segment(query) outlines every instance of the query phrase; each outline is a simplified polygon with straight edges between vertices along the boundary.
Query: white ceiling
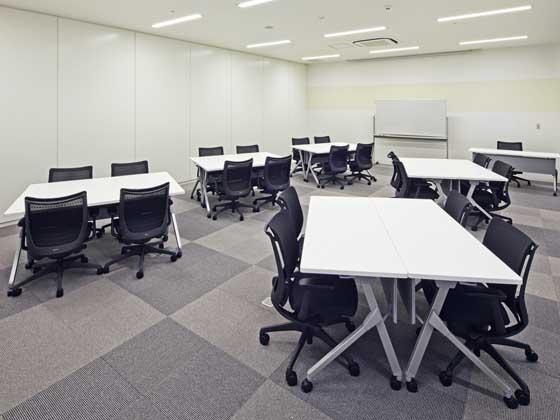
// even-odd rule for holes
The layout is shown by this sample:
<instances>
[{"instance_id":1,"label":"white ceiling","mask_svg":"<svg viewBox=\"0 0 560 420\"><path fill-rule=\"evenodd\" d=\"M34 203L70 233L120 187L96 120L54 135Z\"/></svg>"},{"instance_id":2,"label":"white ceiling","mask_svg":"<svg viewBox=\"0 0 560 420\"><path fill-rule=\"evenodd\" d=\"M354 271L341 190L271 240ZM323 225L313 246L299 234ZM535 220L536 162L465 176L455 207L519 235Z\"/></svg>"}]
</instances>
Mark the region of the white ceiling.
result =
<instances>
[{"instance_id":1,"label":"white ceiling","mask_svg":"<svg viewBox=\"0 0 560 420\"><path fill-rule=\"evenodd\" d=\"M553 43L560 43L560 0L277 0L271 3L244 9L237 7L238 0L0 0L3 5L176 38L226 48L300 62L302 57L339 53L341 57L330 61L373 58L368 49L353 47L336 51L329 46L334 43L347 42L370 37L389 37L397 39L400 47L419 45L421 50L390 54L395 55L415 54L472 49L473 46L458 46L460 41L523 35L530 36L525 40L475 46L486 48ZM436 23L438 17L532 4L531 11L465 20L452 23ZM203 19L160 29L152 29L153 23L194 13L202 13ZM323 34L386 25L387 31L338 38L324 39ZM289 39L293 44L249 50L245 48L248 44ZM391 11L385 11L385 5L391 5ZM268 25L273 25L275 29L264 29Z\"/></svg>"}]
</instances>

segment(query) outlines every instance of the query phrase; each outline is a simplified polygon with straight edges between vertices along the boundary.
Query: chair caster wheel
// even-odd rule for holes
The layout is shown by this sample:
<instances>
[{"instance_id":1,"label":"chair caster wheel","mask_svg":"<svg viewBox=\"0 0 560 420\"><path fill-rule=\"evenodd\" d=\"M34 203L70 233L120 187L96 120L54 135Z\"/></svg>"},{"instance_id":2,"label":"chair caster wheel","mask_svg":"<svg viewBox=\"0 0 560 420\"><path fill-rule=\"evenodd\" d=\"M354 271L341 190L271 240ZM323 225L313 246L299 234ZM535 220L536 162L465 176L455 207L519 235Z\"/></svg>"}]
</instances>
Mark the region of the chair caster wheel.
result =
<instances>
[{"instance_id":1,"label":"chair caster wheel","mask_svg":"<svg viewBox=\"0 0 560 420\"><path fill-rule=\"evenodd\" d=\"M301 384L301 388L304 393L308 393L312 391L313 389L313 383L306 379L305 378Z\"/></svg>"},{"instance_id":2,"label":"chair caster wheel","mask_svg":"<svg viewBox=\"0 0 560 420\"><path fill-rule=\"evenodd\" d=\"M287 370L286 373L285 377L286 379L286 383L291 387L296 386L298 382L297 374L296 372L292 370Z\"/></svg>"},{"instance_id":3,"label":"chair caster wheel","mask_svg":"<svg viewBox=\"0 0 560 420\"><path fill-rule=\"evenodd\" d=\"M207 218L210 219L212 218L211 214L207 214Z\"/></svg>"},{"instance_id":4,"label":"chair caster wheel","mask_svg":"<svg viewBox=\"0 0 560 420\"><path fill-rule=\"evenodd\" d=\"M63 297L64 293L64 290L62 289L58 289L56 293L56 298L60 298Z\"/></svg>"},{"instance_id":5,"label":"chair caster wheel","mask_svg":"<svg viewBox=\"0 0 560 420\"><path fill-rule=\"evenodd\" d=\"M177 261L177 257L176 255L172 255L170 258L171 263L172 262L176 262Z\"/></svg>"},{"instance_id":6,"label":"chair caster wheel","mask_svg":"<svg viewBox=\"0 0 560 420\"><path fill-rule=\"evenodd\" d=\"M372 184L370 180L367 184L368 186L372 186L370 185Z\"/></svg>"},{"instance_id":7,"label":"chair caster wheel","mask_svg":"<svg viewBox=\"0 0 560 420\"><path fill-rule=\"evenodd\" d=\"M138 271L136 274L136 278L138 279L142 279L144 276L144 275L143 271Z\"/></svg>"},{"instance_id":8,"label":"chair caster wheel","mask_svg":"<svg viewBox=\"0 0 560 420\"><path fill-rule=\"evenodd\" d=\"M350 375L354 377L358 377L360 374L360 367L358 363L354 362L353 362L349 364L348 368Z\"/></svg>"},{"instance_id":9,"label":"chair caster wheel","mask_svg":"<svg viewBox=\"0 0 560 420\"><path fill-rule=\"evenodd\" d=\"M96 233L96 237L99 239L103 237L105 232L100 230L101 231L99 231Z\"/></svg>"},{"instance_id":10,"label":"chair caster wheel","mask_svg":"<svg viewBox=\"0 0 560 420\"><path fill-rule=\"evenodd\" d=\"M507 397L503 397L503 399L507 407L511 409L517 409L519 405L518 401L517 400L514 396L512 396L508 398Z\"/></svg>"},{"instance_id":11,"label":"chair caster wheel","mask_svg":"<svg viewBox=\"0 0 560 420\"><path fill-rule=\"evenodd\" d=\"M352 321L348 321L345 323L346 329L349 331L347 332L351 332L355 331L356 327L354 323Z\"/></svg>"},{"instance_id":12,"label":"chair caster wheel","mask_svg":"<svg viewBox=\"0 0 560 420\"><path fill-rule=\"evenodd\" d=\"M88 258L84 256L80 258L81 263L84 263L85 264L89 262Z\"/></svg>"},{"instance_id":13,"label":"chair caster wheel","mask_svg":"<svg viewBox=\"0 0 560 420\"><path fill-rule=\"evenodd\" d=\"M390 381L390 385L391 389L396 391L400 390L402 386L402 382L399 380L398 380L396 376L392 376Z\"/></svg>"},{"instance_id":14,"label":"chair caster wheel","mask_svg":"<svg viewBox=\"0 0 560 420\"><path fill-rule=\"evenodd\" d=\"M452 375L445 371L441 371L439 374L439 379L442 385L446 387L447 387L451 386L453 382L453 378Z\"/></svg>"},{"instance_id":15,"label":"chair caster wheel","mask_svg":"<svg viewBox=\"0 0 560 420\"><path fill-rule=\"evenodd\" d=\"M323 188L319 185L317 185L317 188L320 188L318 189Z\"/></svg>"},{"instance_id":16,"label":"chair caster wheel","mask_svg":"<svg viewBox=\"0 0 560 420\"><path fill-rule=\"evenodd\" d=\"M12 288L7 291L7 296L10 297L16 297L20 296L22 292L22 288Z\"/></svg>"},{"instance_id":17,"label":"chair caster wheel","mask_svg":"<svg viewBox=\"0 0 560 420\"><path fill-rule=\"evenodd\" d=\"M525 351L526 360L533 363L538 361L538 354L531 349Z\"/></svg>"},{"instance_id":18,"label":"chair caster wheel","mask_svg":"<svg viewBox=\"0 0 560 420\"><path fill-rule=\"evenodd\" d=\"M266 333L262 333L260 334L259 335L259 341L261 345L266 346L268 345L270 340L270 336Z\"/></svg>"},{"instance_id":19,"label":"chair caster wheel","mask_svg":"<svg viewBox=\"0 0 560 420\"><path fill-rule=\"evenodd\" d=\"M242 216L240 216L239 219L240 221L244 221L244 217Z\"/></svg>"},{"instance_id":20,"label":"chair caster wheel","mask_svg":"<svg viewBox=\"0 0 560 420\"><path fill-rule=\"evenodd\" d=\"M178 251L176 254L177 259L180 259L181 258L183 254L182 255L182 251Z\"/></svg>"},{"instance_id":21,"label":"chair caster wheel","mask_svg":"<svg viewBox=\"0 0 560 420\"><path fill-rule=\"evenodd\" d=\"M344 186L340 186L340 189L343 190L344 190Z\"/></svg>"},{"instance_id":22,"label":"chair caster wheel","mask_svg":"<svg viewBox=\"0 0 560 420\"><path fill-rule=\"evenodd\" d=\"M418 385L415 379L411 379L411 380L406 382L406 386L408 391L412 393L414 393L418 392Z\"/></svg>"},{"instance_id":23,"label":"chair caster wheel","mask_svg":"<svg viewBox=\"0 0 560 420\"><path fill-rule=\"evenodd\" d=\"M101 275L105 273L106 272L104 268L103 267L99 267L96 272L98 274L96 275ZM107 271L108 273L108 270Z\"/></svg>"},{"instance_id":24,"label":"chair caster wheel","mask_svg":"<svg viewBox=\"0 0 560 420\"><path fill-rule=\"evenodd\" d=\"M212 218L212 220L216 221L217 220L217 216L215 214Z\"/></svg>"},{"instance_id":25,"label":"chair caster wheel","mask_svg":"<svg viewBox=\"0 0 560 420\"><path fill-rule=\"evenodd\" d=\"M515 396L518 401L519 404L523 406L528 406L530 403L530 393L527 389L527 391L521 390L523 389L519 389L515 391Z\"/></svg>"}]
</instances>

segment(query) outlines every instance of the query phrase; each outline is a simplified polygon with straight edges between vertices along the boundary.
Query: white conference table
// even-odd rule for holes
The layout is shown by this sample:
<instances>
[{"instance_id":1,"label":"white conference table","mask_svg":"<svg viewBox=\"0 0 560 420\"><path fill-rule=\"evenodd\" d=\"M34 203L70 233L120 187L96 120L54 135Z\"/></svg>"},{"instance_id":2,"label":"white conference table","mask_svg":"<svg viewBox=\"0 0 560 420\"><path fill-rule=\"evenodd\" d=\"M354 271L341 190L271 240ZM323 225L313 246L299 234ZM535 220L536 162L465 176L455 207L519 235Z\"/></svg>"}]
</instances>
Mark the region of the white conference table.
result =
<instances>
[{"instance_id":1,"label":"white conference table","mask_svg":"<svg viewBox=\"0 0 560 420\"><path fill-rule=\"evenodd\" d=\"M508 179L486 168L480 166L469 160L455 159L414 158L401 158L400 160L403 164L409 178L415 178L429 180L436 184L441 195L445 198L445 192L442 186L442 181L448 180L452 190L456 180L457 188L460 189L460 180L469 182L470 186L467 196L472 205L482 212L489 220L493 217L474 200L473 195L477 184L481 182L508 182Z\"/></svg>"},{"instance_id":2,"label":"white conference table","mask_svg":"<svg viewBox=\"0 0 560 420\"><path fill-rule=\"evenodd\" d=\"M555 153L524 151L518 151L497 149L477 148L468 149L473 155L478 154L483 154L495 160L501 160L513 166L515 170L531 173L545 174L553 177L553 195L557 197L558 175L558 169L560 165L560 153Z\"/></svg>"},{"instance_id":3,"label":"white conference table","mask_svg":"<svg viewBox=\"0 0 560 420\"><path fill-rule=\"evenodd\" d=\"M266 158L269 157L281 157L278 155L266 152L259 152L255 153L234 154L199 157L190 157L191 161L198 167L198 181L202 194L202 205L206 207L207 213L207 217L211 218L211 209L208 198L207 183L207 179L210 173L216 174L222 172L226 161L231 161L238 162L253 159L253 168L261 168L265 166Z\"/></svg>"},{"instance_id":4,"label":"white conference table","mask_svg":"<svg viewBox=\"0 0 560 420\"><path fill-rule=\"evenodd\" d=\"M349 146L349 152L352 153L356 151L357 145L353 143L335 142L331 143L308 144L300 145L293 145L292 148L298 151L303 165L304 180L307 182L310 171L317 185L320 185L319 181L315 173L312 169L312 162L313 158L319 155L328 155L330 151L331 146Z\"/></svg>"},{"instance_id":5,"label":"white conference table","mask_svg":"<svg viewBox=\"0 0 560 420\"><path fill-rule=\"evenodd\" d=\"M165 172L153 173L77 180L49 183L33 184L29 185L4 213L6 216L19 217L25 215L25 197L44 198L53 198L66 196L85 191L87 195L88 207L97 207L118 204L120 200L120 192L121 188L138 189L154 187L169 182L169 196L176 196L185 194L184 190L169 173ZM14 283L21 253L21 242L18 241L18 247L15 254L9 281L10 286ZM172 223L176 239L178 250L182 248L176 217L171 208Z\"/></svg>"},{"instance_id":6,"label":"white conference table","mask_svg":"<svg viewBox=\"0 0 560 420\"><path fill-rule=\"evenodd\" d=\"M371 282L383 277L397 279L408 278L410 293L402 299L414 298L413 286L418 279L434 280L439 288L419 335L405 373L408 389L413 392L417 391L416 375L434 330L438 330L499 386L507 397L512 396L512 389L450 332L439 316L449 290L455 287L458 283L521 284L521 278L433 201L415 199L312 197L308 214L301 266L302 272L353 276L363 285L371 312L359 327L306 372L308 381L370 329L377 327L394 376L399 380L401 369L394 355L394 350L372 291ZM409 309L416 310L413 304Z\"/></svg>"}]
</instances>

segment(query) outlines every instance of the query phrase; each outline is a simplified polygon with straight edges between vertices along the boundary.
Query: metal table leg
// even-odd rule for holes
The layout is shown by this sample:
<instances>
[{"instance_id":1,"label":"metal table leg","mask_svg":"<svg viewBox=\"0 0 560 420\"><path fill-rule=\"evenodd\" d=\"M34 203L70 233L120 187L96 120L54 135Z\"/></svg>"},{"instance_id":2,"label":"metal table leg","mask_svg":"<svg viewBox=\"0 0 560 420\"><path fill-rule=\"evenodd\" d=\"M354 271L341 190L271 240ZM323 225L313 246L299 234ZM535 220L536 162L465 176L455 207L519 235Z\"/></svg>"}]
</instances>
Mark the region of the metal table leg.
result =
<instances>
[{"instance_id":1,"label":"metal table leg","mask_svg":"<svg viewBox=\"0 0 560 420\"><path fill-rule=\"evenodd\" d=\"M394 389L399 389L401 385L402 373L395 351L385 325L384 320L377 303L371 283L373 280L370 278L356 278L362 285L370 311L360 326L357 327L355 331L350 334L318 362L307 371L306 381L311 381L318 373L332 362L338 357L355 342L367 332L375 327L377 328L383 347L393 375L391 379L391 387Z\"/></svg>"},{"instance_id":2,"label":"metal table leg","mask_svg":"<svg viewBox=\"0 0 560 420\"><path fill-rule=\"evenodd\" d=\"M211 218L212 215L208 197L207 184L208 173L205 170L201 169L201 180L200 184L202 196L202 202L201 204L206 207L207 213L207 218Z\"/></svg>"},{"instance_id":3,"label":"metal table leg","mask_svg":"<svg viewBox=\"0 0 560 420\"><path fill-rule=\"evenodd\" d=\"M10 288L14 285L18 267L22 248L21 245L21 241L18 237L18 242L16 251L14 257L8 284Z\"/></svg>"},{"instance_id":4,"label":"metal table leg","mask_svg":"<svg viewBox=\"0 0 560 420\"><path fill-rule=\"evenodd\" d=\"M467 198L471 203L474 206L490 220L492 220L492 215L489 213L484 209L474 200L473 196L477 183L472 181L469 181L470 185L469 190L467 194Z\"/></svg>"},{"instance_id":5,"label":"metal table leg","mask_svg":"<svg viewBox=\"0 0 560 420\"><path fill-rule=\"evenodd\" d=\"M176 237L177 249L177 253L182 254L181 249L182 251L182 245L180 236L176 219L176 216L174 212L171 212L171 216L174 233L175 237Z\"/></svg>"},{"instance_id":6,"label":"metal table leg","mask_svg":"<svg viewBox=\"0 0 560 420\"><path fill-rule=\"evenodd\" d=\"M438 330L442 334L448 339L469 359L485 374L503 390L504 398L510 398L513 394L512 389L471 351L455 336L449 330L439 315L441 311L449 290L455 287L457 283L451 282L436 282L438 290L428 316L417 339L414 349L409 361L405 374L407 385L407 389L412 392L417 392L417 384L415 378L429 342L434 330Z\"/></svg>"},{"instance_id":7,"label":"metal table leg","mask_svg":"<svg viewBox=\"0 0 560 420\"><path fill-rule=\"evenodd\" d=\"M554 190L553 195L556 196L557 196L557 192L558 188L557 186L558 182L558 172L556 169L555 172L553 176L553 188Z\"/></svg>"}]
</instances>

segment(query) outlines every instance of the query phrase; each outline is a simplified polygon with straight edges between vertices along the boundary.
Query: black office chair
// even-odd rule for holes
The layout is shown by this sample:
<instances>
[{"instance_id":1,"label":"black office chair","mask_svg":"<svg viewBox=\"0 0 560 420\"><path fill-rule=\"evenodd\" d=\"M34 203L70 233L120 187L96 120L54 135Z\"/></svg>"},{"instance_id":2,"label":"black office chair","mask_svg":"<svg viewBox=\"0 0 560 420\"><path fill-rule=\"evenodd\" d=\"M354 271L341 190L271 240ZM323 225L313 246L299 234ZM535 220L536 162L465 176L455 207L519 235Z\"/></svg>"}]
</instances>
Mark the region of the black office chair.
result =
<instances>
[{"instance_id":1,"label":"black office chair","mask_svg":"<svg viewBox=\"0 0 560 420\"><path fill-rule=\"evenodd\" d=\"M262 193L270 195L264 197L260 197L254 200L253 205L255 205L254 211L258 212L262 206L268 203L276 204L277 195L281 192L287 189L290 185L290 178L291 156L277 158L268 156L265 161Z\"/></svg>"},{"instance_id":2,"label":"black office chair","mask_svg":"<svg viewBox=\"0 0 560 420\"><path fill-rule=\"evenodd\" d=\"M49 183L76 180L93 179L93 166L83 166L85 167L63 168L53 168L49 169L48 181Z\"/></svg>"},{"instance_id":3,"label":"black office chair","mask_svg":"<svg viewBox=\"0 0 560 420\"><path fill-rule=\"evenodd\" d=\"M298 241L299 252L300 256L303 249L304 237L303 229L304 219L303 211L296 189L291 186L277 196L277 201L280 207L287 212L292 221L292 225ZM298 258L298 268L299 266L300 258Z\"/></svg>"},{"instance_id":4,"label":"black office chair","mask_svg":"<svg viewBox=\"0 0 560 420\"><path fill-rule=\"evenodd\" d=\"M330 136L315 136L314 139L314 143L317 144L327 143L331 143L331 141Z\"/></svg>"},{"instance_id":5,"label":"black office chair","mask_svg":"<svg viewBox=\"0 0 560 420\"><path fill-rule=\"evenodd\" d=\"M292 152L293 158L294 162L295 160L295 165L291 172L290 176L294 174L294 173L301 172L304 170L304 164L301 160L301 156L299 151L294 149ZM292 138L292 146L310 144L310 139L307 137L303 138Z\"/></svg>"},{"instance_id":6,"label":"black office chair","mask_svg":"<svg viewBox=\"0 0 560 420\"><path fill-rule=\"evenodd\" d=\"M523 151L523 142L513 142L497 141L497 149L502 150ZM511 180L516 183L518 188L520 187L520 181L527 182L528 186L531 186L531 181L527 179L518 176L524 173L523 172L514 170L516 169L514 167L513 171L513 175Z\"/></svg>"},{"instance_id":7,"label":"black office chair","mask_svg":"<svg viewBox=\"0 0 560 420\"><path fill-rule=\"evenodd\" d=\"M213 207L213 220L217 220L217 216L224 211L229 209L233 212L237 211L240 217L240 221L245 220L240 208L249 208L254 209L254 207L240 202L240 198L248 196L253 190L252 177L252 169L253 159L237 162L227 160L224 164L223 176L221 186L219 193L219 201L227 200L227 203L218 204Z\"/></svg>"},{"instance_id":8,"label":"black office chair","mask_svg":"<svg viewBox=\"0 0 560 420\"><path fill-rule=\"evenodd\" d=\"M239 154L254 153L258 153L259 151L259 146L257 145L243 145L241 146L236 146L236 153Z\"/></svg>"},{"instance_id":9,"label":"black office chair","mask_svg":"<svg viewBox=\"0 0 560 420\"><path fill-rule=\"evenodd\" d=\"M350 175L346 175L345 178L348 179L348 185L352 185L353 182L357 180L359 181L363 179L366 180L368 185L371 185L371 182L377 182L377 179L369 171L373 166L372 153L373 155L373 144L368 144L358 143L356 149L354 159L349 161L349 166L351 173Z\"/></svg>"},{"instance_id":10,"label":"black office chair","mask_svg":"<svg viewBox=\"0 0 560 420\"><path fill-rule=\"evenodd\" d=\"M498 213L511 205L511 199L509 193L509 185L513 172L512 166L504 162L497 160L493 166L492 171L508 179L508 182L490 182L486 185L481 183L476 188L473 194L473 198L480 206L494 217L501 218L511 224L513 219ZM478 218L471 230L476 231L482 221L488 221L486 215L477 209L473 209L473 214L477 215Z\"/></svg>"},{"instance_id":11,"label":"black office chair","mask_svg":"<svg viewBox=\"0 0 560 420\"><path fill-rule=\"evenodd\" d=\"M504 398L508 408L516 408L517 404L526 405L530 404L530 391L527 385L497 350L494 345L511 347L524 350L526 358L529 362L536 362L539 356L529 345L512 339L526 328L529 322L525 299L525 292L532 261L538 246L524 233L515 227L499 219L492 219L483 241L484 245L513 270L523 278L521 286L502 284L467 286L459 285L449 293L441 313L442 318L454 334L466 340L465 345L477 355L483 350L498 363L520 387L510 399ZM463 359L465 354L458 352L446 369L438 375L443 386L451 386L453 379L453 372ZM432 301L437 287L432 290L425 290L427 300Z\"/></svg>"},{"instance_id":12,"label":"black office chair","mask_svg":"<svg viewBox=\"0 0 560 420\"><path fill-rule=\"evenodd\" d=\"M100 265L89 263L87 257L81 252L87 247L85 243L90 233L90 227L88 217L87 192L83 192L64 197L44 199L25 197L25 241L27 245L27 252L34 262L34 274L9 289L7 295L11 297L19 296L22 292L21 287L39 278L51 273L57 273L57 285L56 298L63 297L64 291L62 285L63 273L66 269L75 268L89 268L96 269L98 274L102 274L103 270ZM53 261L38 265L37 262L45 259Z\"/></svg>"},{"instance_id":13,"label":"black office chair","mask_svg":"<svg viewBox=\"0 0 560 420\"><path fill-rule=\"evenodd\" d=\"M199 157L214 156L219 156L224 155L224 149L221 145L217 147L207 147L209 148L199 147L198 152ZM207 190L215 194L218 190L218 185L221 179L219 176L208 174L207 185ZM190 199L195 199L193 198L196 191L197 201L201 201L201 191L197 188L199 184L200 171L201 170L197 169L197 179L191 193Z\"/></svg>"},{"instance_id":14,"label":"black office chair","mask_svg":"<svg viewBox=\"0 0 560 420\"><path fill-rule=\"evenodd\" d=\"M318 187L325 188L325 184L331 183L334 185L340 185L340 189L344 189L345 182L337 175L343 174L347 171L348 165L348 151L349 147L348 145L340 146L331 145L328 160L322 167L322 168L318 175L319 181Z\"/></svg>"},{"instance_id":15,"label":"black office chair","mask_svg":"<svg viewBox=\"0 0 560 420\"><path fill-rule=\"evenodd\" d=\"M121 251L121 255L105 264L104 272L108 273L111 265L133 256L139 256L139 263L136 275L138 279L144 278L144 258L146 254L161 254L170 256L170 260L174 262L183 255L180 249L176 252L160 248L164 243L168 233L169 219L169 182L155 187L143 189L120 189L120 201L118 207L118 220L113 225L113 235L124 245Z\"/></svg>"},{"instance_id":16,"label":"black office chair","mask_svg":"<svg viewBox=\"0 0 560 420\"><path fill-rule=\"evenodd\" d=\"M491 163L491 158L486 155L479 153L475 153L473 157L473 162L478 165L484 168L488 168L490 161Z\"/></svg>"},{"instance_id":17,"label":"black office chair","mask_svg":"<svg viewBox=\"0 0 560 420\"><path fill-rule=\"evenodd\" d=\"M299 355L306 342L311 344L314 337L319 339L332 348L338 344L324 331L323 327L344 323L351 332L355 328L351 320L357 310L358 298L356 285L353 279L341 279L337 276L317 275L309 275L296 271L299 252L296 234L293 228L293 222L286 210L282 210L276 214L266 226L265 231L271 241L277 267L278 275L272 279L271 301L276 310L290 322L282 324L261 328L259 334L260 344L267 346L270 339L269 333L283 331L296 331L301 334L297 345L291 355L286 372L286 382L290 387L298 384L297 374L293 369ZM360 372L359 366L350 356L342 354L338 359L349 371L352 376L358 376ZM302 390L309 393L314 386L307 379L302 382ZM284 308L289 301L291 310Z\"/></svg>"},{"instance_id":18,"label":"black office chair","mask_svg":"<svg viewBox=\"0 0 560 420\"><path fill-rule=\"evenodd\" d=\"M395 197L400 198L419 198L436 200L439 196L439 195L429 182L421 180L409 178L403 163L399 159L393 163L396 167L398 175L397 179L399 180L400 186L396 191Z\"/></svg>"},{"instance_id":19,"label":"black office chair","mask_svg":"<svg viewBox=\"0 0 560 420\"><path fill-rule=\"evenodd\" d=\"M473 207L470 201L462 194L457 191L450 191L447 195L444 210L453 218L464 227L467 225L468 219Z\"/></svg>"}]
</instances>

